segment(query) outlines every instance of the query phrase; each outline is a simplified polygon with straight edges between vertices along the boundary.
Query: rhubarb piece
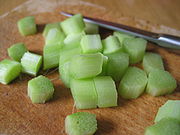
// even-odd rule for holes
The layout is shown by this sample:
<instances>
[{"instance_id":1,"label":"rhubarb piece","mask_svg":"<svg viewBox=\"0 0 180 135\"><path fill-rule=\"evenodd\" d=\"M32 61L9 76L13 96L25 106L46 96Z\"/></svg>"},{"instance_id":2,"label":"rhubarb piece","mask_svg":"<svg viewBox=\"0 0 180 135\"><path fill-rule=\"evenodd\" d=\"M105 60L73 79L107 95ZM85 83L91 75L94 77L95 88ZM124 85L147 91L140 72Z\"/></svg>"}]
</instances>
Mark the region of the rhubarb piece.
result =
<instances>
[{"instance_id":1,"label":"rhubarb piece","mask_svg":"<svg viewBox=\"0 0 180 135\"><path fill-rule=\"evenodd\" d=\"M148 53L145 53L143 60L142 66L143 64L143 68L149 75L149 71L150 72L155 69L159 69L164 70L164 67L162 59L160 55L159 54L147 52Z\"/></svg>"},{"instance_id":2,"label":"rhubarb piece","mask_svg":"<svg viewBox=\"0 0 180 135\"><path fill-rule=\"evenodd\" d=\"M61 25L61 27L66 35L73 34L81 33L84 29L85 28L85 24L83 20L83 18L81 14L77 14L65 20L60 23Z\"/></svg>"},{"instance_id":3,"label":"rhubarb piece","mask_svg":"<svg viewBox=\"0 0 180 135\"><path fill-rule=\"evenodd\" d=\"M47 78L41 75L37 77L32 79L28 82L28 95L30 98L33 104L34 103L44 103L53 97L54 89L52 82Z\"/></svg>"},{"instance_id":4,"label":"rhubarb piece","mask_svg":"<svg viewBox=\"0 0 180 135\"><path fill-rule=\"evenodd\" d=\"M103 59L103 55L99 53L95 53L97 54L83 54L74 56L71 60L70 67L70 72L72 76L76 79L82 79L94 77L101 73L102 71Z\"/></svg>"},{"instance_id":5,"label":"rhubarb piece","mask_svg":"<svg viewBox=\"0 0 180 135\"><path fill-rule=\"evenodd\" d=\"M42 62L42 56L40 55L28 52L26 52L23 56L21 60L22 70L23 73L26 73L31 75L36 76L41 66Z\"/></svg>"},{"instance_id":6,"label":"rhubarb piece","mask_svg":"<svg viewBox=\"0 0 180 135\"><path fill-rule=\"evenodd\" d=\"M127 53L129 54L130 63L133 64L140 62L143 58L145 53L147 41L141 38L126 38L125 40L124 38L123 45L123 50Z\"/></svg>"},{"instance_id":7,"label":"rhubarb piece","mask_svg":"<svg viewBox=\"0 0 180 135\"><path fill-rule=\"evenodd\" d=\"M107 72L107 75L111 76L115 81L120 81L122 77L127 69L129 65L129 58L128 54L124 53L120 52L122 53L116 52L118 53L109 54L105 56L108 56Z\"/></svg>"},{"instance_id":8,"label":"rhubarb piece","mask_svg":"<svg viewBox=\"0 0 180 135\"><path fill-rule=\"evenodd\" d=\"M154 69L156 70L151 71L148 76L148 82L146 90L146 92L153 96L159 96L172 93L175 89L177 86L176 80L173 77L169 72L158 69Z\"/></svg>"},{"instance_id":9,"label":"rhubarb piece","mask_svg":"<svg viewBox=\"0 0 180 135\"><path fill-rule=\"evenodd\" d=\"M18 77L21 71L21 64L18 62L11 60L5 59L1 61L0 62L0 82L3 84L7 84L9 83L17 77Z\"/></svg>"},{"instance_id":10,"label":"rhubarb piece","mask_svg":"<svg viewBox=\"0 0 180 135\"><path fill-rule=\"evenodd\" d=\"M87 109L96 108L97 106L97 101L98 103L97 99L98 100L96 91L93 79L85 79L81 80L71 79L70 86L71 90L75 103L77 109Z\"/></svg>"},{"instance_id":11,"label":"rhubarb piece","mask_svg":"<svg viewBox=\"0 0 180 135\"><path fill-rule=\"evenodd\" d=\"M173 118L179 121L180 123L180 100L168 100L166 103L159 108L158 113L157 113L154 121L157 122L164 118Z\"/></svg>"},{"instance_id":12,"label":"rhubarb piece","mask_svg":"<svg viewBox=\"0 0 180 135\"><path fill-rule=\"evenodd\" d=\"M8 55L14 60L20 62L21 59L25 52L27 52L27 49L23 43L17 43L13 45L9 48L8 49Z\"/></svg>"},{"instance_id":13,"label":"rhubarb piece","mask_svg":"<svg viewBox=\"0 0 180 135\"><path fill-rule=\"evenodd\" d=\"M112 107L117 106L117 92L116 88L115 83L110 76L98 76L100 77L95 77L94 79L95 87L97 92L98 100L98 107L102 108L103 107Z\"/></svg>"},{"instance_id":14,"label":"rhubarb piece","mask_svg":"<svg viewBox=\"0 0 180 135\"><path fill-rule=\"evenodd\" d=\"M68 135L92 135L96 132L97 128L97 123L96 116L97 115L86 112L78 112L67 116L65 120L65 130Z\"/></svg>"},{"instance_id":15,"label":"rhubarb piece","mask_svg":"<svg viewBox=\"0 0 180 135\"><path fill-rule=\"evenodd\" d=\"M121 96L126 99L135 99L141 95L144 91L147 83L147 78L146 73L142 70L138 68L134 67L129 67L127 70L120 83L118 91Z\"/></svg>"},{"instance_id":16,"label":"rhubarb piece","mask_svg":"<svg viewBox=\"0 0 180 135\"><path fill-rule=\"evenodd\" d=\"M83 36L80 43L83 53L93 53L102 52L102 48L103 50L101 41L100 36L101 35L96 34L97 35L87 35Z\"/></svg>"},{"instance_id":17,"label":"rhubarb piece","mask_svg":"<svg viewBox=\"0 0 180 135\"><path fill-rule=\"evenodd\" d=\"M18 26L19 31L22 36L25 36L35 34L37 32L36 23L35 25L35 20L34 16L29 16L25 17L19 20L17 24Z\"/></svg>"}]
</instances>

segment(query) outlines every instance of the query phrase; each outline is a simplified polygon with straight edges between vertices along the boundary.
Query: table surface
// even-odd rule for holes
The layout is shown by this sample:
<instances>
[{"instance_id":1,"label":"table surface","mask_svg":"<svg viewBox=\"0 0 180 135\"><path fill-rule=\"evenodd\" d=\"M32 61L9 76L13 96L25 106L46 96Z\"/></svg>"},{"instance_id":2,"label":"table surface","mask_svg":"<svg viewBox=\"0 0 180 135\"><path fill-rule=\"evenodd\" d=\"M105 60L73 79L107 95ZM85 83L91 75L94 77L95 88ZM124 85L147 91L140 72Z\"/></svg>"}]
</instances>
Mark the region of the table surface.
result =
<instances>
[{"instance_id":1,"label":"table surface","mask_svg":"<svg viewBox=\"0 0 180 135\"><path fill-rule=\"evenodd\" d=\"M0 134L17 135L30 135L34 134L39 135L64 135L64 121L65 117L73 112L84 111L95 113L97 115L98 123L98 128L97 135L142 135L146 126L153 125L153 120L159 107L169 99L180 99L180 52L162 48L152 44L148 42L148 46L147 50L159 53L163 58L166 70L168 70L175 78L177 80L178 86L176 90L173 94L159 97L154 97L144 94L136 100L125 100L119 97L118 101L119 107L85 110L76 110L73 106L73 100L69 90L59 80L57 71L53 69L48 72L42 71L39 74L46 74L46 76L53 80L55 88L55 92L53 100L44 104L32 104L27 95L27 83L32 77L24 74L8 85L4 85L0 84ZM100 0L31 0L27 1L23 0L9 1L11 0L0 0L0 60L8 58L7 49L9 47L14 43L19 42L24 42L29 50L38 54L42 54L44 43L43 38L41 34L44 24L58 21L62 21L65 17L60 15L58 11L66 11L76 13L81 13L87 16L99 18L112 21L147 30L160 33L166 33L180 36L180 7L179 9L180 1L178 0L162 0L164 1L151 0ZM38 26L38 33L35 35L26 37L22 37L19 33L16 24L19 19L28 15L35 15Z\"/></svg>"}]
</instances>

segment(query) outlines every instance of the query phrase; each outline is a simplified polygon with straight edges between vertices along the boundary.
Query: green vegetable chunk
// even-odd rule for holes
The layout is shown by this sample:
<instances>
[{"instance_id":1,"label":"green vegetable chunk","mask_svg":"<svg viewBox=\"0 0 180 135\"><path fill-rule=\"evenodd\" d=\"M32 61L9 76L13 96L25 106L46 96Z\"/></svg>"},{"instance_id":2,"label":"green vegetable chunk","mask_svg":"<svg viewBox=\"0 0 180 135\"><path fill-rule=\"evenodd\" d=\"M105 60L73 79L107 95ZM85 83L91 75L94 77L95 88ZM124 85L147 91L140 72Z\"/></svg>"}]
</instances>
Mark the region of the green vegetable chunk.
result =
<instances>
[{"instance_id":1,"label":"green vegetable chunk","mask_svg":"<svg viewBox=\"0 0 180 135\"><path fill-rule=\"evenodd\" d=\"M168 100L164 105L160 107L154 121L157 122L158 122L162 119L167 118L173 118L179 121L180 123L180 100Z\"/></svg>"},{"instance_id":2,"label":"green vegetable chunk","mask_svg":"<svg viewBox=\"0 0 180 135\"><path fill-rule=\"evenodd\" d=\"M98 34L99 32L99 26L95 24L89 23L86 22L85 25L85 33L88 34Z\"/></svg>"},{"instance_id":3,"label":"green vegetable chunk","mask_svg":"<svg viewBox=\"0 0 180 135\"><path fill-rule=\"evenodd\" d=\"M27 49L23 43L17 43L13 45L9 48L8 49L8 53L9 57L16 61L20 62L21 59L25 52L27 52Z\"/></svg>"},{"instance_id":4,"label":"green vegetable chunk","mask_svg":"<svg viewBox=\"0 0 180 135\"><path fill-rule=\"evenodd\" d=\"M19 31L22 36L25 36L35 34L37 32L36 23L35 25L35 20L34 16L30 16L23 18L19 20L17 24L18 26Z\"/></svg>"},{"instance_id":5,"label":"green vegetable chunk","mask_svg":"<svg viewBox=\"0 0 180 135\"><path fill-rule=\"evenodd\" d=\"M145 133L145 135L180 135L180 122L177 121L177 120L170 118L165 118L163 119L157 123L151 126L146 128Z\"/></svg>"},{"instance_id":6,"label":"green vegetable chunk","mask_svg":"<svg viewBox=\"0 0 180 135\"><path fill-rule=\"evenodd\" d=\"M98 100L98 107L112 107L117 106L117 93L115 83L110 76L98 76L100 77L95 77L94 79L95 87L97 92Z\"/></svg>"},{"instance_id":7,"label":"green vegetable chunk","mask_svg":"<svg viewBox=\"0 0 180 135\"><path fill-rule=\"evenodd\" d=\"M60 23L63 30L66 35L73 34L81 33L84 29L85 28L85 24L83 20L83 18L81 14L77 14L67 19Z\"/></svg>"},{"instance_id":8,"label":"green vegetable chunk","mask_svg":"<svg viewBox=\"0 0 180 135\"><path fill-rule=\"evenodd\" d=\"M130 39L135 38L133 36L120 32L114 31L113 34L115 36L118 38L122 46L123 46L123 43L124 39L128 38L132 38Z\"/></svg>"},{"instance_id":9,"label":"green vegetable chunk","mask_svg":"<svg viewBox=\"0 0 180 135\"><path fill-rule=\"evenodd\" d=\"M93 53L102 52L102 45L100 37L101 36L97 34L95 35L87 35L83 36L80 43L83 53Z\"/></svg>"},{"instance_id":10,"label":"green vegetable chunk","mask_svg":"<svg viewBox=\"0 0 180 135\"><path fill-rule=\"evenodd\" d=\"M34 103L44 103L53 97L54 89L52 82L47 78L41 75L29 81L28 82L28 95L30 98L33 104Z\"/></svg>"},{"instance_id":11,"label":"green vegetable chunk","mask_svg":"<svg viewBox=\"0 0 180 135\"><path fill-rule=\"evenodd\" d=\"M142 70L138 68L134 67L129 67L127 70L120 83L118 91L121 96L126 99L134 99L138 97L144 92L147 82L147 78L146 73Z\"/></svg>"},{"instance_id":12,"label":"green vegetable chunk","mask_svg":"<svg viewBox=\"0 0 180 135\"><path fill-rule=\"evenodd\" d=\"M97 53L95 54L83 54L74 56L71 60L70 67L70 72L72 76L76 79L82 79L94 77L101 73L102 71L103 59L103 55L101 53Z\"/></svg>"},{"instance_id":13,"label":"green vegetable chunk","mask_svg":"<svg viewBox=\"0 0 180 135\"><path fill-rule=\"evenodd\" d=\"M103 48L104 46L103 54L109 54L117 52L121 50L122 50L122 48L118 39L116 36L110 36L106 38L107 39L102 40Z\"/></svg>"},{"instance_id":14,"label":"green vegetable chunk","mask_svg":"<svg viewBox=\"0 0 180 135\"><path fill-rule=\"evenodd\" d=\"M154 70L149 73L148 80L148 82L146 90L146 92L152 95L153 96L158 96L172 93L175 89L177 86L176 81L173 77L169 72L157 69Z\"/></svg>"},{"instance_id":15,"label":"green vegetable chunk","mask_svg":"<svg viewBox=\"0 0 180 135\"><path fill-rule=\"evenodd\" d=\"M93 79L87 79L79 80L71 79L70 86L71 90L75 103L77 109L85 109L96 108L97 106L98 100L96 91Z\"/></svg>"},{"instance_id":16,"label":"green vegetable chunk","mask_svg":"<svg viewBox=\"0 0 180 135\"><path fill-rule=\"evenodd\" d=\"M71 79L69 69L70 62L68 62L64 64L59 67L60 78L63 83L64 83L66 87L70 88L70 77Z\"/></svg>"},{"instance_id":17,"label":"green vegetable chunk","mask_svg":"<svg viewBox=\"0 0 180 135\"><path fill-rule=\"evenodd\" d=\"M43 68L44 70L56 67L60 64L59 63L60 51L61 49L64 45L63 40L64 42L65 37L64 33L59 29L55 28L51 28L47 34L46 41L46 45L44 46L43 55L43 59L44 63L43 64Z\"/></svg>"},{"instance_id":18,"label":"green vegetable chunk","mask_svg":"<svg viewBox=\"0 0 180 135\"><path fill-rule=\"evenodd\" d=\"M21 64L18 62L6 59L5 59L1 61L0 62L0 82L3 84L7 84L11 82L13 80L18 76L19 76L19 75L21 71Z\"/></svg>"},{"instance_id":19,"label":"green vegetable chunk","mask_svg":"<svg viewBox=\"0 0 180 135\"><path fill-rule=\"evenodd\" d=\"M81 33L75 34L71 34L67 35L64 41L65 46L63 46L67 49L70 49L75 48L80 46L80 44L81 38L86 34L83 32Z\"/></svg>"},{"instance_id":20,"label":"green vegetable chunk","mask_svg":"<svg viewBox=\"0 0 180 135\"><path fill-rule=\"evenodd\" d=\"M97 128L97 123L96 116L97 115L86 112L78 112L67 116L65 120L65 130L68 135L92 135L96 132Z\"/></svg>"},{"instance_id":21,"label":"green vegetable chunk","mask_svg":"<svg viewBox=\"0 0 180 135\"><path fill-rule=\"evenodd\" d=\"M107 56L103 55L103 59L102 72L98 75L106 75L107 74L107 70L108 60L109 58Z\"/></svg>"},{"instance_id":22,"label":"green vegetable chunk","mask_svg":"<svg viewBox=\"0 0 180 135\"><path fill-rule=\"evenodd\" d=\"M124 51L129 54L130 62L132 64L138 63L139 62L143 59L146 48L147 41L141 38L126 38L125 40L124 38L123 47Z\"/></svg>"},{"instance_id":23,"label":"green vegetable chunk","mask_svg":"<svg viewBox=\"0 0 180 135\"><path fill-rule=\"evenodd\" d=\"M46 37L49 31L50 30L54 28L58 28L56 29L61 30L60 23L58 21L57 23L47 24L46 24L44 29L43 32L43 37L47 38Z\"/></svg>"},{"instance_id":24,"label":"green vegetable chunk","mask_svg":"<svg viewBox=\"0 0 180 135\"><path fill-rule=\"evenodd\" d=\"M67 62L71 60L71 58L77 55L81 54L81 48L79 47L75 48L69 49L64 48L66 49L62 48L62 50L60 51L59 66L60 66Z\"/></svg>"},{"instance_id":25,"label":"green vegetable chunk","mask_svg":"<svg viewBox=\"0 0 180 135\"><path fill-rule=\"evenodd\" d=\"M56 67L59 65L59 58L61 46L60 46L56 44L52 44L50 45L45 45L43 51L43 68L44 70Z\"/></svg>"},{"instance_id":26,"label":"green vegetable chunk","mask_svg":"<svg viewBox=\"0 0 180 135\"><path fill-rule=\"evenodd\" d=\"M51 28L53 29L50 29L46 37L45 41L45 45L54 45L55 44L61 46L59 47L63 47L64 43L65 42L63 42L65 38L65 34L59 29L55 28Z\"/></svg>"},{"instance_id":27,"label":"green vegetable chunk","mask_svg":"<svg viewBox=\"0 0 180 135\"><path fill-rule=\"evenodd\" d=\"M120 80L124 74L129 65L129 58L128 54L124 53L121 52L121 53L118 52L116 53L105 55L108 56L107 72L107 75L111 76L115 81L120 81Z\"/></svg>"},{"instance_id":28,"label":"green vegetable chunk","mask_svg":"<svg viewBox=\"0 0 180 135\"><path fill-rule=\"evenodd\" d=\"M32 53L28 52L26 52L23 56L21 60L22 70L23 73L26 73L31 75L36 76L41 66L42 62L42 56Z\"/></svg>"},{"instance_id":29,"label":"green vegetable chunk","mask_svg":"<svg viewBox=\"0 0 180 135\"><path fill-rule=\"evenodd\" d=\"M162 59L160 55L159 54L147 52L147 54L146 52L143 59L143 63L142 63L144 70L148 73L155 69L159 69L164 70L164 67Z\"/></svg>"}]
</instances>

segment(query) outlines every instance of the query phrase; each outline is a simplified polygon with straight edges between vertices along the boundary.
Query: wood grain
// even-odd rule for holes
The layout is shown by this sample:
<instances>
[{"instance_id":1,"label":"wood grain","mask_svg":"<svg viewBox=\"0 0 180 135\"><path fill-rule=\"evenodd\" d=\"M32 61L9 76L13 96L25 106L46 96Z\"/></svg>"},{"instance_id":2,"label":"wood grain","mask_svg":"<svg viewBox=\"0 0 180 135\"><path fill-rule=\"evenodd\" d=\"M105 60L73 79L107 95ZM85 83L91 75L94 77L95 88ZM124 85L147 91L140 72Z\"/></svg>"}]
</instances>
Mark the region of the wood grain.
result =
<instances>
[{"instance_id":1,"label":"wood grain","mask_svg":"<svg viewBox=\"0 0 180 135\"><path fill-rule=\"evenodd\" d=\"M23 74L9 85L4 85L0 84L0 134L15 135L65 135L64 130L64 121L65 117L73 112L85 111L97 114L98 124L98 130L96 135L142 135L146 126L153 124L153 120L159 107L169 99L176 99L180 100L180 52L162 48L148 42L148 50L159 53L163 58L165 64L165 68L177 79L178 87L174 93L166 96L154 97L144 94L136 100L125 100L119 97L118 101L119 107L87 110L77 110L72 108L74 103L69 89L65 88L61 81L58 78L59 76L56 68L48 72L42 71L38 74L46 74L47 77L51 79L55 87L55 93L53 99L45 104L32 104L30 100L27 96L27 82L33 77ZM158 11L158 8L151 12L150 8L146 9L149 15L147 18L139 18L147 15L134 7L139 7L137 6L144 8L140 1L127 0L123 3L122 1L114 0L114 3L105 1L98 2L93 0L85 1L67 2L52 0L49 4L49 0L37 1L32 0L17 9L12 11L7 15L0 18L0 60L7 58L7 48L12 44L18 42L24 42L30 51L42 54L44 42L43 38L41 34L44 24L52 22L61 21L66 18L60 15L59 16L59 11L67 11L76 13L80 12L87 16L100 18L148 30L158 32L167 32L175 35L179 35L178 27L180 27L178 23L173 24L170 20L178 22L179 18L176 13L172 16L173 12L169 12L173 5L175 10L179 1L168 6L167 2L172 2L169 0L164 1L161 3L166 3L166 9L162 9L160 8L158 13L160 12L165 16L163 20L157 17L153 22L147 20L154 17L154 12ZM28 15L33 15L36 17L36 21L38 25L38 32L36 35L25 37L19 35L16 24L17 20ZM144 0L144 3L151 3L151 7L160 7L163 5L155 5L161 2L153 2ZM125 11L129 10L125 8L130 3L136 3L131 10L132 13ZM162 28L162 24L155 24L165 20L169 20L165 22ZM164 26L172 26L171 28ZM134 16L135 12L137 16Z\"/></svg>"}]
</instances>

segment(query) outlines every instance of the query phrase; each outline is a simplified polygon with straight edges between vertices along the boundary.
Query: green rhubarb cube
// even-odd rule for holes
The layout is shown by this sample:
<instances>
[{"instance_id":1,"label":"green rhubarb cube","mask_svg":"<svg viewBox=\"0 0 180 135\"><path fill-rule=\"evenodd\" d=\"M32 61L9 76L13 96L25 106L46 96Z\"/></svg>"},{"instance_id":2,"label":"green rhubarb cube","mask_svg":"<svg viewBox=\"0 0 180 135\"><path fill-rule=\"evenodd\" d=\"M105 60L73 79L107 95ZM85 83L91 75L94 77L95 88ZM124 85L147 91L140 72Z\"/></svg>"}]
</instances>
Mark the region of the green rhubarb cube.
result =
<instances>
[{"instance_id":1,"label":"green rhubarb cube","mask_svg":"<svg viewBox=\"0 0 180 135\"><path fill-rule=\"evenodd\" d=\"M106 54L107 58L108 56L107 70L106 74L110 76L116 81L120 81L122 77L127 69L129 65L129 58L128 54L121 52L115 52L117 53L110 54Z\"/></svg>"},{"instance_id":2,"label":"green rhubarb cube","mask_svg":"<svg viewBox=\"0 0 180 135\"><path fill-rule=\"evenodd\" d=\"M97 115L86 112L78 112L67 116L65 120L65 130L68 135L92 135L96 132L97 128L97 123L96 116Z\"/></svg>"},{"instance_id":3,"label":"green rhubarb cube","mask_svg":"<svg viewBox=\"0 0 180 135\"><path fill-rule=\"evenodd\" d=\"M144 91L147 83L147 77L146 73L142 70L138 68L134 67L129 67L123 77L119 85L119 87L118 91L119 95L122 95L120 96L126 99L135 99L141 95Z\"/></svg>"},{"instance_id":4,"label":"green rhubarb cube","mask_svg":"<svg viewBox=\"0 0 180 135\"><path fill-rule=\"evenodd\" d=\"M157 122L158 122L162 119L167 118L173 118L179 121L180 123L180 100L168 100L165 104L160 107L158 111L154 121Z\"/></svg>"},{"instance_id":5,"label":"green rhubarb cube","mask_svg":"<svg viewBox=\"0 0 180 135\"><path fill-rule=\"evenodd\" d=\"M59 29L57 28L53 28L49 30L45 39L45 45L51 45L49 46L54 45L56 45L54 44L61 46L59 47L63 47L64 43L65 42L63 42L65 38L65 34Z\"/></svg>"},{"instance_id":6,"label":"green rhubarb cube","mask_svg":"<svg viewBox=\"0 0 180 135\"><path fill-rule=\"evenodd\" d=\"M61 46L57 44L52 44L50 45L45 45L43 51L43 68L44 70L56 67L59 65L59 61L60 53Z\"/></svg>"},{"instance_id":7,"label":"green rhubarb cube","mask_svg":"<svg viewBox=\"0 0 180 135\"><path fill-rule=\"evenodd\" d=\"M54 89L52 82L47 78L41 75L37 77L32 79L33 80L28 81L28 95L30 98L33 104L34 103L44 103L53 97Z\"/></svg>"},{"instance_id":8,"label":"green rhubarb cube","mask_svg":"<svg viewBox=\"0 0 180 135\"><path fill-rule=\"evenodd\" d=\"M65 20L60 23L61 25L62 30L63 30L66 35L73 34L81 33L84 29L85 28L85 24L83 20L83 18L81 14L77 14Z\"/></svg>"},{"instance_id":9,"label":"green rhubarb cube","mask_svg":"<svg viewBox=\"0 0 180 135\"><path fill-rule=\"evenodd\" d=\"M102 52L102 48L103 50L102 45L100 35L96 34L94 35L87 35L83 36L80 43L83 53L93 53Z\"/></svg>"},{"instance_id":10,"label":"green rhubarb cube","mask_svg":"<svg viewBox=\"0 0 180 135\"><path fill-rule=\"evenodd\" d=\"M17 43L13 45L9 48L8 49L8 55L14 60L20 62L21 59L25 52L27 52L27 49L23 43Z\"/></svg>"},{"instance_id":11,"label":"green rhubarb cube","mask_svg":"<svg viewBox=\"0 0 180 135\"><path fill-rule=\"evenodd\" d=\"M157 123L151 126L147 127L145 131L145 135L180 135L180 122L175 119L169 118L165 118L163 119Z\"/></svg>"},{"instance_id":12,"label":"green rhubarb cube","mask_svg":"<svg viewBox=\"0 0 180 135\"><path fill-rule=\"evenodd\" d=\"M60 23L58 22L56 23L46 24L44 29L43 31L43 35L46 39L46 37L50 29L55 28L59 29L60 30L61 30Z\"/></svg>"},{"instance_id":13,"label":"green rhubarb cube","mask_svg":"<svg viewBox=\"0 0 180 135\"><path fill-rule=\"evenodd\" d=\"M112 107L117 106L117 92L116 88L115 83L110 76L97 76L99 77L95 77L94 80L96 90L98 98L98 107L102 108L103 107Z\"/></svg>"},{"instance_id":14,"label":"green rhubarb cube","mask_svg":"<svg viewBox=\"0 0 180 135\"><path fill-rule=\"evenodd\" d=\"M36 23L35 25L35 20L34 16L27 16L29 17L25 17L19 20L18 23L17 23L20 34L24 36L35 34L37 32Z\"/></svg>"},{"instance_id":15,"label":"green rhubarb cube","mask_svg":"<svg viewBox=\"0 0 180 135\"><path fill-rule=\"evenodd\" d=\"M74 56L71 60L70 65L70 72L72 76L76 79L80 79L91 78L96 76L102 72L103 60L103 55L100 53L96 53L94 54L83 54Z\"/></svg>"},{"instance_id":16,"label":"green rhubarb cube","mask_svg":"<svg viewBox=\"0 0 180 135\"><path fill-rule=\"evenodd\" d=\"M21 71L21 64L18 62L11 60L5 59L1 61L0 62L0 82L3 84L7 84L9 83L17 77L18 77Z\"/></svg>"},{"instance_id":17,"label":"green rhubarb cube","mask_svg":"<svg viewBox=\"0 0 180 135\"><path fill-rule=\"evenodd\" d=\"M117 37L115 36L110 36L106 38L107 39L102 40L103 47L104 49L103 50L103 54L109 54L114 53L120 51L122 51L122 46L121 46L119 41Z\"/></svg>"},{"instance_id":18,"label":"green rhubarb cube","mask_svg":"<svg viewBox=\"0 0 180 135\"><path fill-rule=\"evenodd\" d=\"M93 79L82 79L84 80L71 79L70 84L70 86L73 98L74 98L75 104L77 109L85 109L96 108L97 106L97 104L98 100L96 91Z\"/></svg>"},{"instance_id":19,"label":"green rhubarb cube","mask_svg":"<svg viewBox=\"0 0 180 135\"><path fill-rule=\"evenodd\" d=\"M143 69L148 73L155 69L159 69L164 70L163 60L162 59L160 55L155 53L154 53L149 52L145 53L143 60L142 66L143 64Z\"/></svg>"},{"instance_id":20,"label":"green rhubarb cube","mask_svg":"<svg viewBox=\"0 0 180 135\"><path fill-rule=\"evenodd\" d=\"M143 58L145 53L147 41L141 38L126 38L125 40L124 38L123 45L123 50L127 53L129 54L129 59L131 64L134 64L140 62Z\"/></svg>"},{"instance_id":21,"label":"green rhubarb cube","mask_svg":"<svg viewBox=\"0 0 180 135\"><path fill-rule=\"evenodd\" d=\"M133 36L126 34L122 32L114 31L113 34L115 36L119 39L121 45L123 46L123 43L126 38L135 38Z\"/></svg>"},{"instance_id":22,"label":"green rhubarb cube","mask_svg":"<svg viewBox=\"0 0 180 135\"><path fill-rule=\"evenodd\" d=\"M80 42L82 38L85 34L84 32L80 32L82 33L75 34L71 34L67 35L65 39L64 40L64 48L68 49L72 49L75 48L80 47Z\"/></svg>"},{"instance_id":23,"label":"green rhubarb cube","mask_svg":"<svg viewBox=\"0 0 180 135\"><path fill-rule=\"evenodd\" d=\"M148 78L148 82L146 90L146 92L152 95L153 96L158 96L172 93L175 89L177 86L176 81L173 77L169 72L158 69L155 69L149 73Z\"/></svg>"},{"instance_id":24,"label":"green rhubarb cube","mask_svg":"<svg viewBox=\"0 0 180 135\"><path fill-rule=\"evenodd\" d=\"M26 52L23 56L21 60L22 70L23 73L26 73L31 75L36 76L41 66L42 62L42 56L40 55L28 52Z\"/></svg>"}]
</instances>

